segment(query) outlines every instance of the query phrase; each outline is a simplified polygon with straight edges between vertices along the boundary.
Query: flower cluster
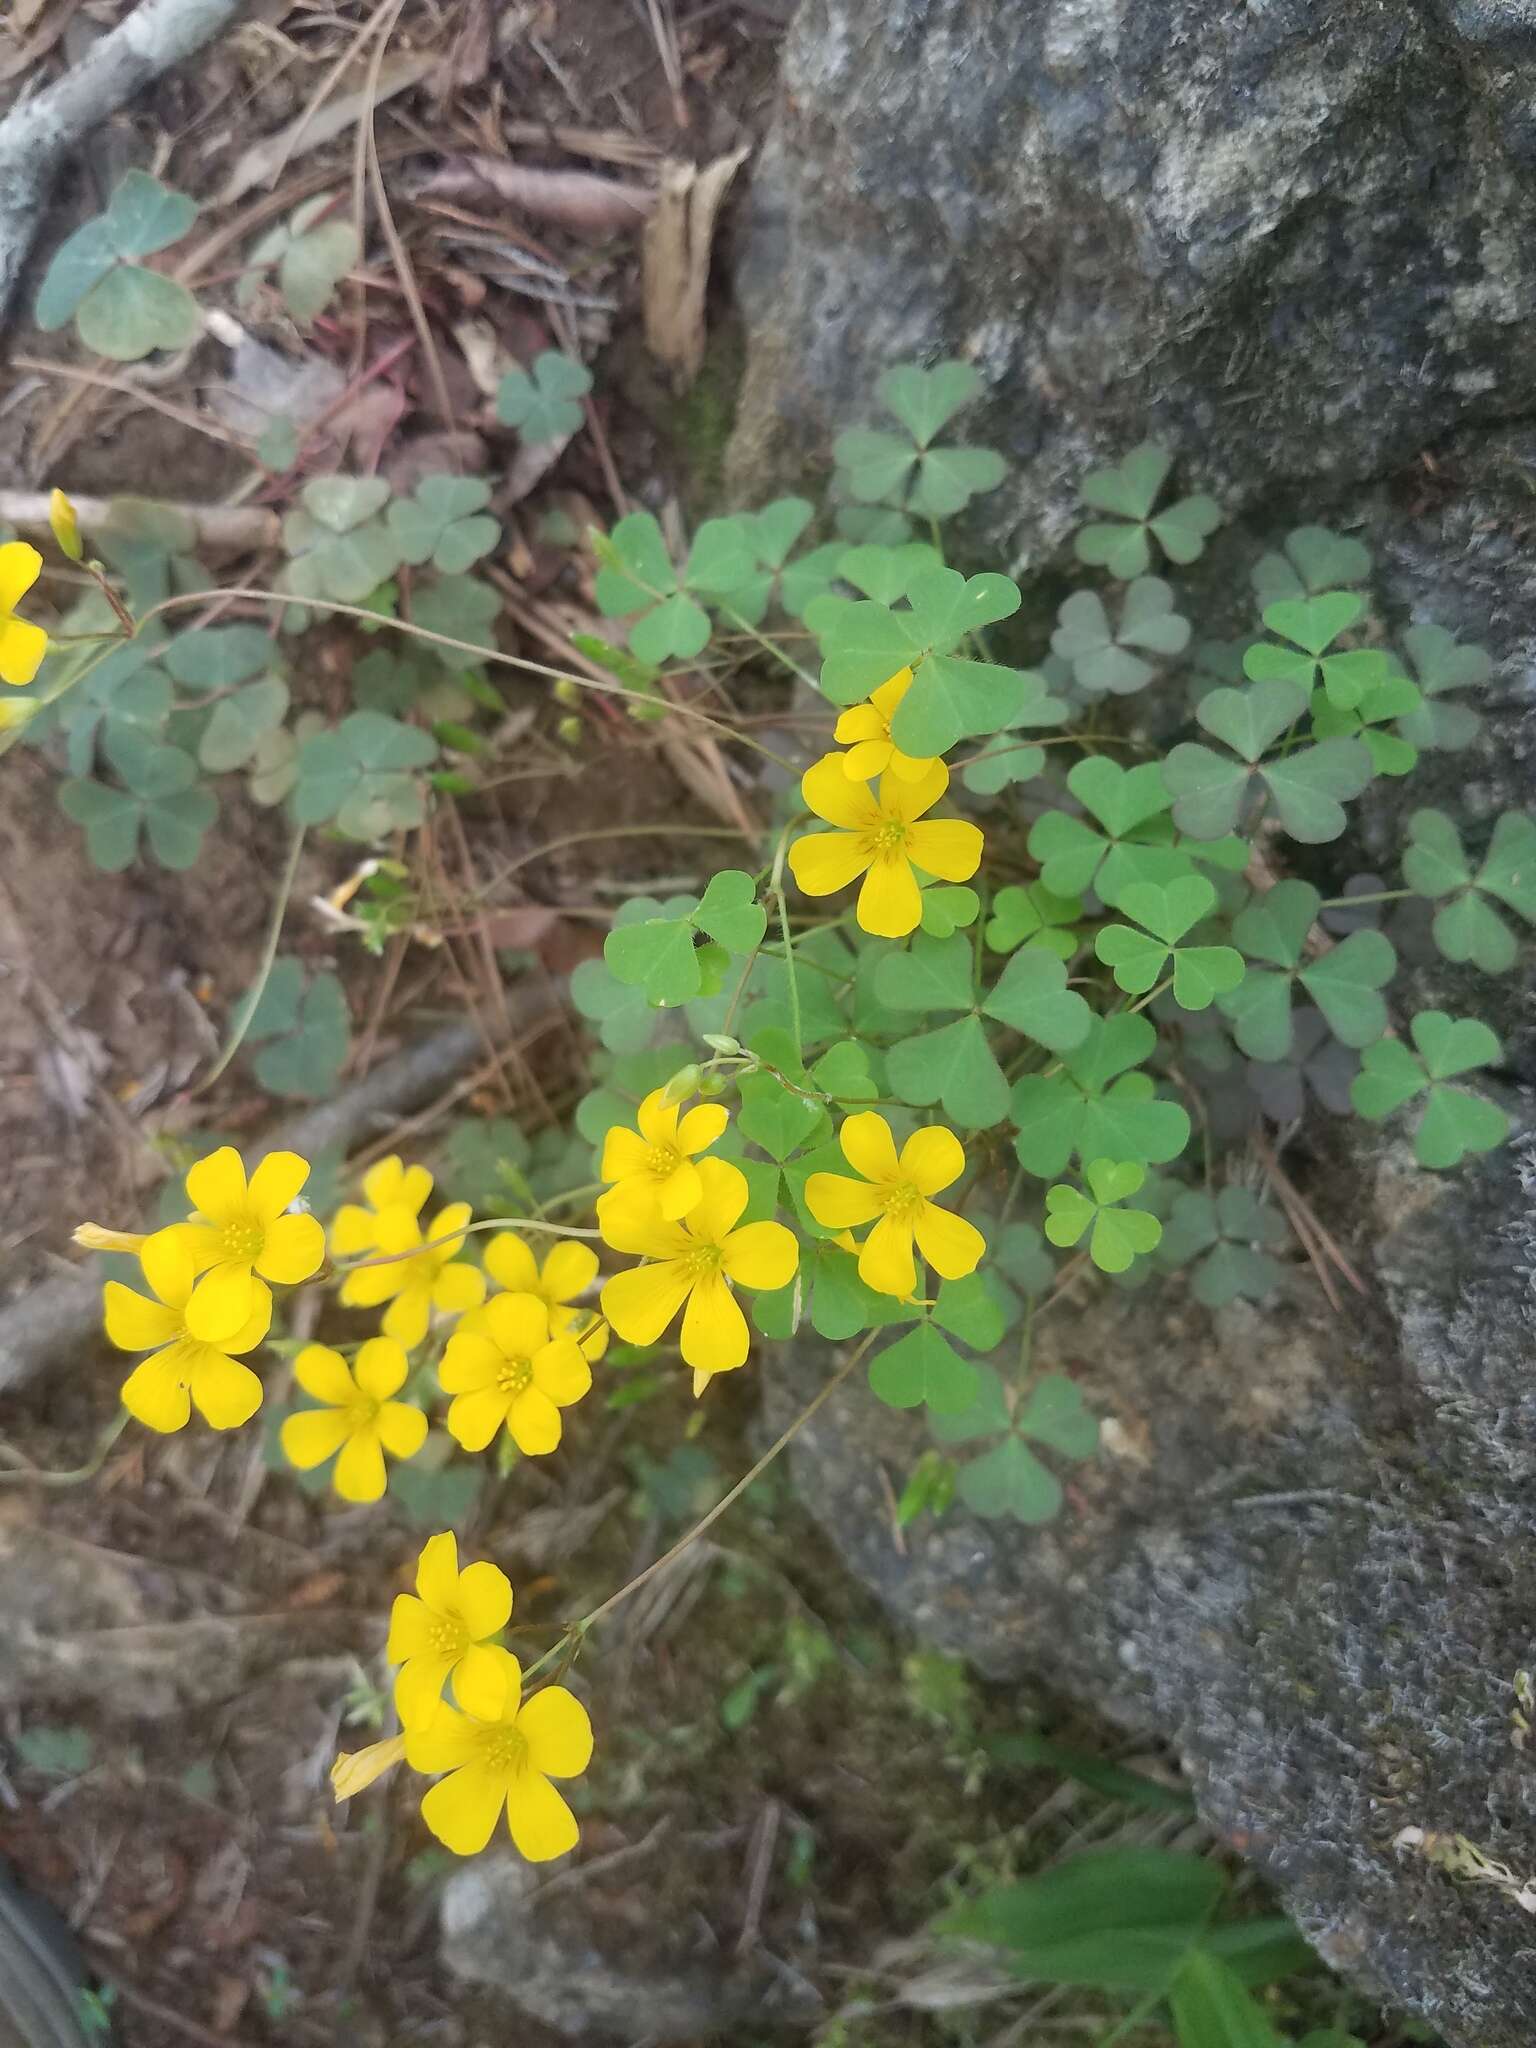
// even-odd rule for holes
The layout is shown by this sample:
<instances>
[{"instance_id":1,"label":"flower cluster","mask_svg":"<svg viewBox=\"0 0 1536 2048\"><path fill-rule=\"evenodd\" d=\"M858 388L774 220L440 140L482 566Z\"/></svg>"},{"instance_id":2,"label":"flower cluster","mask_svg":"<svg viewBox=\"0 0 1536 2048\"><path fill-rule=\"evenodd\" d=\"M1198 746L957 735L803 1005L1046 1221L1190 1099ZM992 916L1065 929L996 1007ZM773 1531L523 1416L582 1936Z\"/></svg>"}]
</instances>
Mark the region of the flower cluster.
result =
<instances>
[{"instance_id":1,"label":"flower cluster","mask_svg":"<svg viewBox=\"0 0 1536 2048\"><path fill-rule=\"evenodd\" d=\"M949 883L967 882L980 867L983 833L971 822L926 816L948 789L949 773L942 759L909 757L891 739L891 720L912 682L912 670L904 668L838 719L834 737L850 746L847 754L828 753L805 772L800 789L806 808L835 829L795 839L787 858L797 884L808 896L829 896L863 876L855 914L860 927L874 936L903 938L918 928L923 912L919 874Z\"/></svg>"}]
</instances>

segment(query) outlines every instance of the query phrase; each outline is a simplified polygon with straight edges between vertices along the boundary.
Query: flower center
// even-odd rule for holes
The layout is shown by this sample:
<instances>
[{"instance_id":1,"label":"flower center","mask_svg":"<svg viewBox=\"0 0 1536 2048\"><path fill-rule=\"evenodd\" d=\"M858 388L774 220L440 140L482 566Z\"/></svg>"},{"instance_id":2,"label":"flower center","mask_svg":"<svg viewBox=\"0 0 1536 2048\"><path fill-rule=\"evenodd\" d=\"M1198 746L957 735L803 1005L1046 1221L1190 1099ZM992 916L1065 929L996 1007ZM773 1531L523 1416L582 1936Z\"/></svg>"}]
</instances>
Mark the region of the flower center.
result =
<instances>
[{"instance_id":1,"label":"flower center","mask_svg":"<svg viewBox=\"0 0 1536 2048\"><path fill-rule=\"evenodd\" d=\"M885 1214L901 1222L909 1223L915 1220L923 1205L925 1199L916 1186L910 1183L894 1183L883 1188L880 1193L881 1206Z\"/></svg>"},{"instance_id":2,"label":"flower center","mask_svg":"<svg viewBox=\"0 0 1536 2048\"><path fill-rule=\"evenodd\" d=\"M484 1745L484 1764L492 1770L509 1774L515 1773L527 1764L528 1756L527 1738L515 1727L497 1727Z\"/></svg>"},{"instance_id":3,"label":"flower center","mask_svg":"<svg viewBox=\"0 0 1536 2048\"><path fill-rule=\"evenodd\" d=\"M878 855L886 857L894 856L904 848L907 834L907 824L901 819L887 818L874 833L875 849Z\"/></svg>"},{"instance_id":4,"label":"flower center","mask_svg":"<svg viewBox=\"0 0 1536 2048\"><path fill-rule=\"evenodd\" d=\"M660 1180L669 1178L683 1162L677 1147L667 1144L657 1144L650 1149L647 1158L647 1167L652 1176Z\"/></svg>"},{"instance_id":5,"label":"flower center","mask_svg":"<svg viewBox=\"0 0 1536 2048\"><path fill-rule=\"evenodd\" d=\"M434 1619L429 1640L432 1654L441 1657L460 1657L469 1646L470 1640L466 1626L455 1618L438 1616Z\"/></svg>"},{"instance_id":6,"label":"flower center","mask_svg":"<svg viewBox=\"0 0 1536 2048\"><path fill-rule=\"evenodd\" d=\"M524 1359L506 1360L497 1371L496 1385L499 1391L509 1397L520 1396L533 1384L533 1370L531 1361Z\"/></svg>"},{"instance_id":7,"label":"flower center","mask_svg":"<svg viewBox=\"0 0 1536 2048\"><path fill-rule=\"evenodd\" d=\"M366 1395L359 1395L349 1405L347 1411L350 1425L354 1431L360 1431L372 1426L376 1422L381 1405L378 1400Z\"/></svg>"},{"instance_id":8,"label":"flower center","mask_svg":"<svg viewBox=\"0 0 1536 2048\"><path fill-rule=\"evenodd\" d=\"M719 1273L723 1263L723 1248L716 1244L698 1244L682 1259L684 1270L691 1284L696 1284Z\"/></svg>"},{"instance_id":9,"label":"flower center","mask_svg":"<svg viewBox=\"0 0 1536 2048\"><path fill-rule=\"evenodd\" d=\"M265 1230L255 1217L246 1216L227 1223L220 1234L224 1255L228 1260L247 1263L252 1262L261 1254L265 1239Z\"/></svg>"}]
</instances>

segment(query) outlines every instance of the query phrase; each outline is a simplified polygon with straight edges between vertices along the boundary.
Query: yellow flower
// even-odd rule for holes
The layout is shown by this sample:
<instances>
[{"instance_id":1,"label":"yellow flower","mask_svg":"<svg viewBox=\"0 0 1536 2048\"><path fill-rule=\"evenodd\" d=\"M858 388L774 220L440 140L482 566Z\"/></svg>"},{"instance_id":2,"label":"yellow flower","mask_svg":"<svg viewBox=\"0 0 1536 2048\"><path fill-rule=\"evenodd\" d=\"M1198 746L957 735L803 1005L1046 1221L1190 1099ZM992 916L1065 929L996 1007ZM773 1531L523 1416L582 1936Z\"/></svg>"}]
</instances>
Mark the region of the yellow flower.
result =
<instances>
[{"instance_id":1,"label":"yellow flower","mask_svg":"<svg viewBox=\"0 0 1536 2048\"><path fill-rule=\"evenodd\" d=\"M198 1339L218 1344L246 1322L258 1280L292 1285L313 1276L325 1258L324 1230L312 1215L287 1213L310 1174L310 1165L296 1153L278 1151L265 1155L248 1179L237 1150L226 1146L196 1163L186 1175L186 1191L195 1211L187 1223L177 1226L200 1276L187 1309L188 1329Z\"/></svg>"},{"instance_id":2,"label":"yellow flower","mask_svg":"<svg viewBox=\"0 0 1536 2048\"><path fill-rule=\"evenodd\" d=\"M271 1293L259 1280L252 1283L246 1322L216 1345L199 1339L188 1330L186 1316L196 1283L195 1264L182 1226L170 1226L145 1239L138 1257L154 1297L153 1301L118 1282L104 1284L105 1327L109 1340L123 1351L153 1351L124 1382L120 1397L130 1414L150 1428L168 1434L187 1426L192 1406L216 1429L233 1429L248 1421L261 1405L264 1390L256 1374L232 1355L249 1351L263 1340L271 1324Z\"/></svg>"},{"instance_id":3,"label":"yellow flower","mask_svg":"<svg viewBox=\"0 0 1536 2048\"><path fill-rule=\"evenodd\" d=\"M472 1212L469 1203L452 1204L438 1213L424 1232L419 1215L433 1187L433 1176L422 1166L405 1167L396 1155L378 1162L364 1177L363 1190L369 1207L347 1204L338 1211L330 1234L333 1257L351 1257L374 1251L391 1262L359 1267L346 1275L339 1294L343 1305L374 1308L389 1302L382 1324L384 1333L410 1349L425 1339L433 1310L454 1315L477 1306L485 1299L485 1275L468 1263L456 1262Z\"/></svg>"},{"instance_id":4,"label":"yellow flower","mask_svg":"<svg viewBox=\"0 0 1536 2048\"><path fill-rule=\"evenodd\" d=\"M585 1356L594 1363L601 1358L607 1347L608 1327L574 1304L598 1276L598 1256L586 1245L558 1239L540 1267L532 1249L512 1231L498 1233L488 1243L484 1260L486 1273L499 1288L508 1292L531 1294L547 1306L552 1336L571 1334L590 1322L594 1325L578 1339Z\"/></svg>"},{"instance_id":5,"label":"yellow flower","mask_svg":"<svg viewBox=\"0 0 1536 2048\"><path fill-rule=\"evenodd\" d=\"M613 1212L601 1219L606 1241L615 1248L653 1261L611 1277L602 1289L601 1305L616 1334L626 1343L656 1344L679 1311L684 1310L680 1341L683 1360L693 1369L696 1395L713 1374L739 1368L747 1358L749 1338L746 1320L732 1290L735 1282L757 1290L784 1287L793 1276L798 1262L798 1243L784 1225L769 1220L736 1227L748 1200L748 1183L739 1169L725 1160L706 1158L699 1163L702 1197L687 1217L677 1221Z\"/></svg>"},{"instance_id":6,"label":"yellow flower","mask_svg":"<svg viewBox=\"0 0 1536 2048\"><path fill-rule=\"evenodd\" d=\"M873 1221L874 1226L859 1251L859 1276L875 1291L904 1299L916 1292L915 1247L942 1278L955 1279L974 1271L985 1251L985 1238L969 1221L935 1204L930 1197L952 1184L964 1170L964 1153L956 1136L938 1125L920 1130L907 1140L898 1158L889 1123L873 1111L848 1116L840 1130L840 1144L845 1157L862 1180L819 1171L807 1177L805 1201L817 1223L836 1231Z\"/></svg>"},{"instance_id":7,"label":"yellow flower","mask_svg":"<svg viewBox=\"0 0 1536 2048\"><path fill-rule=\"evenodd\" d=\"M428 1729L407 1732L406 1757L412 1768L427 1773L448 1772L422 1799L422 1817L434 1835L455 1854L473 1855L486 1847L505 1808L511 1838L528 1861L546 1861L575 1848L580 1833L570 1808L550 1780L577 1777L588 1767L594 1742L587 1711L565 1687L546 1686L522 1702L520 1666L509 1656L509 1686L500 1716L473 1718L442 1704Z\"/></svg>"},{"instance_id":8,"label":"yellow flower","mask_svg":"<svg viewBox=\"0 0 1536 2048\"><path fill-rule=\"evenodd\" d=\"M602 1179L616 1184L599 1201L599 1225L605 1208L643 1217L658 1215L672 1222L686 1215L701 1199L702 1185L694 1158L722 1135L728 1122L727 1111L719 1104L700 1104L683 1114L678 1104L665 1101L665 1089L656 1089L640 1103L637 1113L638 1131L617 1125L605 1137L600 1171Z\"/></svg>"},{"instance_id":9,"label":"yellow flower","mask_svg":"<svg viewBox=\"0 0 1536 2048\"><path fill-rule=\"evenodd\" d=\"M415 1595L400 1594L394 1600L385 1655L399 1667L393 1692L402 1725L408 1729L428 1727L437 1711L445 1681L450 1679L459 1706L483 1719L495 1720L504 1708L512 1661L508 1653L488 1641L507 1625L513 1606L512 1588L504 1572L486 1560L459 1569L455 1535L449 1531L431 1538L419 1553Z\"/></svg>"},{"instance_id":10,"label":"yellow flower","mask_svg":"<svg viewBox=\"0 0 1536 2048\"><path fill-rule=\"evenodd\" d=\"M933 820L922 817L948 788L948 770L939 759L926 764L920 780L905 780L890 770L881 777L877 793L850 778L839 755L829 754L813 765L802 778L802 800L813 813L840 829L829 833L804 835L790 845L787 861L801 890L812 896L828 895L864 876L856 910L857 922L871 935L902 938L918 926L923 908L913 867L948 882L963 882L977 871L984 842L979 828L961 820Z\"/></svg>"},{"instance_id":11,"label":"yellow flower","mask_svg":"<svg viewBox=\"0 0 1536 2048\"><path fill-rule=\"evenodd\" d=\"M293 1369L300 1388L325 1405L288 1416L281 1428L281 1448L291 1464L307 1472L333 1457L337 1458L331 1483L342 1499L360 1503L380 1500L386 1489L385 1450L396 1459L408 1459L420 1452L428 1432L427 1418L419 1408L392 1398L404 1384L409 1370L406 1353L397 1341L379 1336L362 1344L353 1370L338 1351L315 1343L300 1350Z\"/></svg>"},{"instance_id":12,"label":"yellow flower","mask_svg":"<svg viewBox=\"0 0 1536 2048\"><path fill-rule=\"evenodd\" d=\"M330 1779L334 1799L338 1804L358 1795L387 1770L405 1758L406 1736L400 1734L352 1753L340 1752L332 1765Z\"/></svg>"},{"instance_id":13,"label":"yellow flower","mask_svg":"<svg viewBox=\"0 0 1536 2048\"><path fill-rule=\"evenodd\" d=\"M841 759L847 777L864 783L889 771L905 782L919 782L933 765L934 757L912 757L899 750L891 739L891 720L913 681L912 669L903 668L871 693L869 699L842 712L834 729L834 739L851 750Z\"/></svg>"},{"instance_id":14,"label":"yellow flower","mask_svg":"<svg viewBox=\"0 0 1536 2048\"><path fill-rule=\"evenodd\" d=\"M500 1293L463 1321L448 1342L438 1373L444 1391L454 1396L447 1417L448 1430L465 1449L477 1452L487 1448L503 1424L520 1451L533 1457L556 1449L562 1437L561 1409L581 1400L593 1384L589 1364L576 1340L568 1335L551 1336L549 1310L542 1301L526 1293Z\"/></svg>"},{"instance_id":15,"label":"yellow flower","mask_svg":"<svg viewBox=\"0 0 1536 2048\"><path fill-rule=\"evenodd\" d=\"M75 506L62 490L56 487L50 493L49 522L56 543L68 559L78 563L84 556Z\"/></svg>"},{"instance_id":16,"label":"yellow flower","mask_svg":"<svg viewBox=\"0 0 1536 2048\"><path fill-rule=\"evenodd\" d=\"M48 649L48 636L42 628L15 615L17 606L38 577L43 563L40 551L26 542L14 541L0 544L0 680L17 687L31 684Z\"/></svg>"}]
</instances>

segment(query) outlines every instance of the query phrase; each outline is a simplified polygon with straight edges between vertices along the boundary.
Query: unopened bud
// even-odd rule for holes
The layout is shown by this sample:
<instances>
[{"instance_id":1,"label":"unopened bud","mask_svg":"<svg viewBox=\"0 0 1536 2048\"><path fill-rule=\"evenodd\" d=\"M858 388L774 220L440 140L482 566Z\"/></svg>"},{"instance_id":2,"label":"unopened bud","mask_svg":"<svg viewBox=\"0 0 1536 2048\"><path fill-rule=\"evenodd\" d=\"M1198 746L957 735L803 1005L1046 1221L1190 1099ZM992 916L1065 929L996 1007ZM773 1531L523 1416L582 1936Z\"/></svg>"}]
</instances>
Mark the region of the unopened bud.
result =
<instances>
[{"instance_id":1,"label":"unopened bud","mask_svg":"<svg viewBox=\"0 0 1536 2048\"><path fill-rule=\"evenodd\" d=\"M583 722L578 716L568 715L557 721L556 734L561 743L571 748L580 744L584 731Z\"/></svg>"},{"instance_id":2,"label":"unopened bud","mask_svg":"<svg viewBox=\"0 0 1536 2048\"><path fill-rule=\"evenodd\" d=\"M73 1243L89 1250L137 1254L146 1241L146 1234L120 1231L85 1221L72 1232Z\"/></svg>"},{"instance_id":3,"label":"unopened bud","mask_svg":"<svg viewBox=\"0 0 1536 2048\"><path fill-rule=\"evenodd\" d=\"M55 486L50 495L49 522L56 543L67 558L79 563L84 556L75 507L63 491Z\"/></svg>"},{"instance_id":4,"label":"unopened bud","mask_svg":"<svg viewBox=\"0 0 1536 2048\"><path fill-rule=\"evenodd\" d=\"M696 1063L689 1063L675 1073L664 1087L662 1097L663 1103L668 1106L676 1105L698 1090L702 1077L702 1068Z\"/></svg>"},{"instance_id":5,"label":"unopened bud","mask_svg":"<svg viewBox=\"0 0 1536 2048\"><path fill-rule=\"evenodd\" d=\"M707 1032L702 1034L703 1042L717 1053L730 1056L740 1055L743 1049L739 1041L728 1034Z\"/></svg>"},{"instance_id":6,"label":"unopened bud","mask_svg":"<svg viewBox=\"0 0 1536 2048\"><path fill-rule=\"evenodd\" d=\"M581 694L579 685L570 677L562 677L554 683L552 694L557 702L567 707L573 707L579 703Z\"/></svg>"}]
</instances>

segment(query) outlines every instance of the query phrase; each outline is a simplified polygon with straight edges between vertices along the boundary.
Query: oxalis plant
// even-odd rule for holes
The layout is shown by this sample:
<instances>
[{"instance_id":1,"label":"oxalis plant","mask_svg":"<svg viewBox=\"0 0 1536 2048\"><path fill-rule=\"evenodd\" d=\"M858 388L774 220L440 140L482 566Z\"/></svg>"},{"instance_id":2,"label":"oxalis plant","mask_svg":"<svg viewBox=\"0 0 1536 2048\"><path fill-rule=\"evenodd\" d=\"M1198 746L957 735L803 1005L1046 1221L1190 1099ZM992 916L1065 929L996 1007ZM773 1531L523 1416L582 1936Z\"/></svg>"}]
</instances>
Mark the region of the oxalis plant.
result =
<instances>
[{"instance_id":1,"label":"oxalis plant","mask_svg":"<svg viewBox=\"0 0 1536 2048\"><path fill-rule=\"evenodd\" d=\"M1033 1369L1032 1335L1075 1277L1126 1286L1180 1267L1200 1302L1263 1301L1281 1277L1287 1226L1244 1167L1249 1134L1296 1116L1309 1090L1333 1113L1397 1120L1422 1167L1445 1170L1503 1140L1507 1119L1476 1082L1501 1056L1486 1023L1402 1000L1399 950L1411 941L1487 974L1509 972L1536 911L1536 824L1516 813L1479 827L1428 808L1411 813L1400 884L1327 872L1325 848L1374 779L1411 774L1423 750L1471 745L1487 657L1429 624L1397 630L1373 611L1361 543L1311 526L1253 565L1253 631L1234 644L1199 640L1163 570L1197 560L1220 515L1209 498L1170 491L1170 457L1151 445L1085 480L1084 582L1029 667L998 658L1022 594L1004 575L964 575L944 561L939 524L1002 478L1001 460L950 432L979 381L963 363L890 371L876 393L895 425L843 436L823 539L803 499L703 523L679 554L646 512L594 537L596 602L619 638L578 642L602 683L552 670L559 692L601 686L645 718L692 718L771 756L783 782L758 864L722 868L696 893L631 899L570 990L595 1039L575 1153L536 1161L516 1132L452 1147L446 1206L426 1166L391 1156L363 1175L358 1200L307 1199L312 1162L275 1152L251 1169L226 1145L192 1161L163 1227L146 1236L85 1224L80 1240L133 1262L105 1291L107 1337L141 1359L122 1386L124 1416L156 1431L251 1424L264 1398L249 1360L272 1337L281 1289L322 1279L369 1324L361 1340L289 1346L304 1401L280 1422L283 1455L348 1501L376 1501L437 1443L510 1465L551 1454L598 1379L680 1361L696 1398L766 1343L825 1339L826 1379L777 1444L675 1548L543 1648L504 1645L514 1594L502 1571L433 1533L390 1619L399 1733L337 1762L337 1796L349 1797L399 1761L431 1779L425 1822L455 1852L482 1848L503 1817L531 1859L569 1850L578 1826L558 1784L585 1771L593 1733L566 1676L602 1620L714 1520L852 1373L932 1426L898 1503L905 1524L964 1505L1027 1526L1059 1513L1066 1469L1095 1455L1100 1425L1073 1380ZM283 589L236 593L294 631L322 612L389 630L386 677L371 653L352 677L373 703L291 734L280 790L295 826L374 840L425 815L442 734L421 722L411 662L531 665L496 650L485 609L460 601L493 525L477 486L443 478L402 507L368 479L312 480L291 517ZM201 825L165 753L247 764L289 712L270 648L171 628L184 596L167 545L146 593L144 554L92 570L114 621L81 633L42 695L68 808L123 865L142 830L161 859ZM808 767L667 692L671 679L740 664L744 649L796 683L795 713L824 735ZM345 1011L272 958L241 1019L275 1074L303 1073L307 1041L325 1036L331 1072L345 1051ZM22 609L41 557L19 542L0 547L0 677L27 687L49 651ZM135 839L81 797L99 751L122 779ZM1135 699L1155 690L1159 728L1180 728L1166 747L1144 730ZM404 618L392 594L403 564L426 572ZM535 394L573 407L575 381L541 374ZM86 559L67 502L54 529L67 555Z\"/></svg>"}]
</instances>

